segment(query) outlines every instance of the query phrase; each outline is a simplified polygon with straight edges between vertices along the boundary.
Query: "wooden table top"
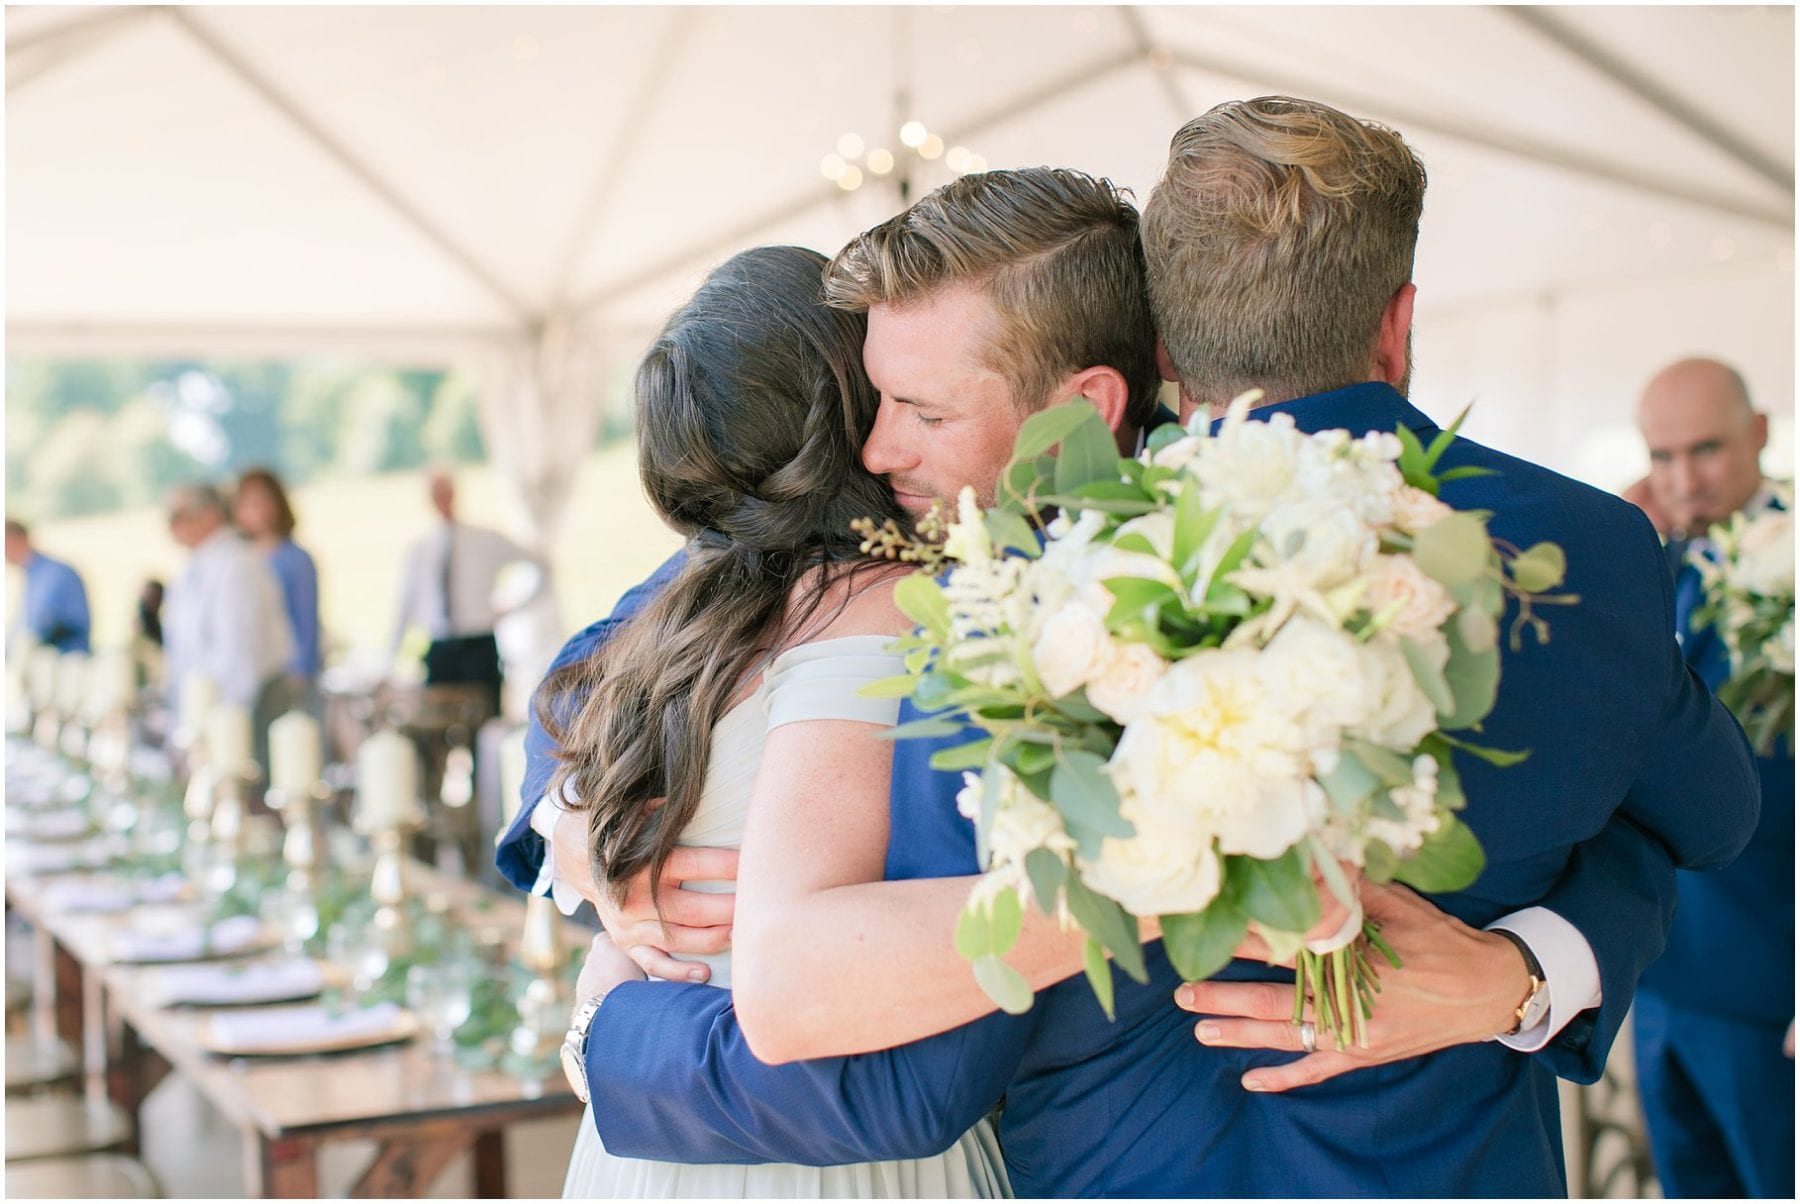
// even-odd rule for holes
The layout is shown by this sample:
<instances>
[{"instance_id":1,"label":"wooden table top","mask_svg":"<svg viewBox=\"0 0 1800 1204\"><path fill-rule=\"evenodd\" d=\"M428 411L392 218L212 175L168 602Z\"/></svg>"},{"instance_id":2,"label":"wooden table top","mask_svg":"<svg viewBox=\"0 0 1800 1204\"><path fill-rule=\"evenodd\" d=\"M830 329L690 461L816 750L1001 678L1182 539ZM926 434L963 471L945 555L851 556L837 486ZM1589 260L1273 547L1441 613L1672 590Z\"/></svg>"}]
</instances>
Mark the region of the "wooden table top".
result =
<instances>
[{"instance_id":1,"label":"wooden table top","mask_svg":"<svg viewBox=\"0 0 1800 1204\"><path fill-rule=\"evenodd\" d=\"M41 905L41 879L7 878L7 898L28 921L49 931L89 972L98 975L115 1008L147 1044L189 1077L235 1126L275 1138L352 1128L364 1132L436 1119L498 1114L513 1118L570 1112L580 1106L557 1070L541 1083L526 1082L496 1071L471 1071L433 1052L424 1038L373 1050L297 1057L227 1058L211 1054L201 1047L199 1033L206 1016L220 1009L154 1006L151 986L158 966L112 964L108 952L111 934L131 921L184 905L145 905L131 913L47 915ZM517 934L526 911L522 898L506 897L415 863L409 867L413 888L422 894L441 890L460 911L486 895L493 904L478 919ZM590 934L569 923L564 933L571 942L585 942Z\"/></svg>"}]
</instances>

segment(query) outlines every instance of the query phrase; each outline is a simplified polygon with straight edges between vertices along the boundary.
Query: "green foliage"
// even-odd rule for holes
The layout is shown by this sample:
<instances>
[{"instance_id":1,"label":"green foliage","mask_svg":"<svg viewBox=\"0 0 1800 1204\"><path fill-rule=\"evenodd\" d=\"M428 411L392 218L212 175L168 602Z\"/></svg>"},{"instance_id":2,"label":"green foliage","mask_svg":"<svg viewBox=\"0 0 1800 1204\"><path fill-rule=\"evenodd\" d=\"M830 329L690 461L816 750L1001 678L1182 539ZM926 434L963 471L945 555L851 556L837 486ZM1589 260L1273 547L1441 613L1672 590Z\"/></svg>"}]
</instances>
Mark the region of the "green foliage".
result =
<instances>
[{"instance_id":1,"label":"green foliage","mask_svg":"<svg viewBox=\"0 0 1800 1204\"><path fill-rule=\"evenodd\" d=\"M1399 862L1393 871L1392 878L1425 893L1448 893L1466 889L1476 881L1485 867L1485 855L1480 844L1468 827L1453 815L1444 815L1438 831L1427 836L1421 848Z\"/></svg>"}]
</instances>

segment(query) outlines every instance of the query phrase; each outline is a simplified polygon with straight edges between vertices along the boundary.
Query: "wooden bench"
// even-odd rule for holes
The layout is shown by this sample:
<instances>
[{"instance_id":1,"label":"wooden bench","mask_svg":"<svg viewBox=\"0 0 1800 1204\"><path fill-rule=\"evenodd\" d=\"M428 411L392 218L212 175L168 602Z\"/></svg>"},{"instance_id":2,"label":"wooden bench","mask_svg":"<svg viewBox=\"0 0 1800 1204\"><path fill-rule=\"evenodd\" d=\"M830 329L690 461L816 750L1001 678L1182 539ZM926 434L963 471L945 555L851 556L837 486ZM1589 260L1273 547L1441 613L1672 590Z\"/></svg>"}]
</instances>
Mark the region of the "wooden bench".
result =
<instances>
[{"instance_id":1,"label":"wooden bench","mask_svg":"<svg viewBox=\"0 0 1800 1204\"><path fill-rule=\"evenodd\" d=\"M73 1158L46 1159L8 1165L4 1181L5 1194L12 1199L158 1199L161 1194L155 1179L145 1167L135 1159L115 1154L99 1154Z\"/></svg>"},{"instance_id":2,"label":"wooden bench","mask_svg":"<svg viewBox=\"0 0 1800 1204\"><path fill-rule=\"evenodd\" d=\"M5 1158L8 1164L39 1158L61 1158L110 1150L130 1142L133 1130L128 1114L109 1100L93 1100L71 1095L9 1099L5 1108Z\"/></svg>"},{"instance_id":3,"label":"wooden bench","mask_svg":"<svg viewBox=\"0 0 1800 1204\"><path fill-rule=\"evenodd\" d=\"M65 1042L55 1038L44 1039L28 1035L9 1036L5 1042L5 1090L8 1095L27 1093L62 1084L75 1083L82 1067L75 1053Z\"/></svg>"}]
</instances>

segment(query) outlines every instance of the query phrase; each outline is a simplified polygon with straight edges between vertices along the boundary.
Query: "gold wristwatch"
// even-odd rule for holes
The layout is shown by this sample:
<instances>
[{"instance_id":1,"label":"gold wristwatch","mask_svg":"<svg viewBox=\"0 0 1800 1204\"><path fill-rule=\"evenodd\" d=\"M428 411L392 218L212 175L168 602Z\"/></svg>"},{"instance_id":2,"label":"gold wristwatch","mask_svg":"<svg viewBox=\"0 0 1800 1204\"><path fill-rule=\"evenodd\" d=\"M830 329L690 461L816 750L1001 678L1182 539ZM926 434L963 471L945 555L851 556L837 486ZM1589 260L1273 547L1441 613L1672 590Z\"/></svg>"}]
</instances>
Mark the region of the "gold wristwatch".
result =
<instances>
[{"instance_id":1,"label":"gold wristwatch","mask_svg":"<svg viewBox=\"0 0 1800 1204\"><path fill-rule=\"evenodd\" d=\"M1519 951L1525 964L1529 980L1528 992L1514 1010L1515 1024L1501 1036L1513 1036L1535 1027L1542 1022L1550 1006L1549 987L1541 964L1525 940L1512 931L1502 928L1493 928L1488 930L1512 943Z\"/></svg>"}]
</instances>

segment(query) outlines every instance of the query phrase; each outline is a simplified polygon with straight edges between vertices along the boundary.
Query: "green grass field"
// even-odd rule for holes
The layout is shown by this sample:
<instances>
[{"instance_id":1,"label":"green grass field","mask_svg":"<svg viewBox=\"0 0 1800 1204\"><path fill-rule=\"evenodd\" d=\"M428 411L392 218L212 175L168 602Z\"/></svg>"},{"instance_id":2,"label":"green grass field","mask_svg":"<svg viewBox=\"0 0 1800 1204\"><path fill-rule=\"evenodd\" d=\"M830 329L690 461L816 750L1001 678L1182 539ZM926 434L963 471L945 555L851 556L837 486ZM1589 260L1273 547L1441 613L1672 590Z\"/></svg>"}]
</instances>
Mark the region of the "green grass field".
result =
<instances>
[{"instance_id":1,"label":"green grass field","mask_svg":"<svg viewBox=\"0 0 1800 1204\"><path fill-rule=\"evenodd\" d=\"M359 657L384 655L392 634L403 552L433 521L420 473L408 473L318 483L294 491L293 502L299 521L295 539L315 557L320 572L322 620L328 639L328 662L347 653ZM595 453L582 465L552 558L561 617L570 632L607 613L622 592L643 578L679 545L679 538L659 521L641 494L632 445L623 442ZM34 526L34 542L46 553L73 563L87 580L96 648L120 646L130 636L139 589L147 578L173 579L182 562L181 551L168 536L161 510L148 508ZM489 466L462 469L458 477L459 515L467 522L512 531L500 481ZM8 570L8 601L16 597L18 573Z\"/></svg>"}]
</instances>

